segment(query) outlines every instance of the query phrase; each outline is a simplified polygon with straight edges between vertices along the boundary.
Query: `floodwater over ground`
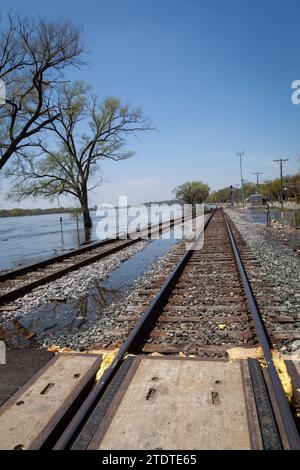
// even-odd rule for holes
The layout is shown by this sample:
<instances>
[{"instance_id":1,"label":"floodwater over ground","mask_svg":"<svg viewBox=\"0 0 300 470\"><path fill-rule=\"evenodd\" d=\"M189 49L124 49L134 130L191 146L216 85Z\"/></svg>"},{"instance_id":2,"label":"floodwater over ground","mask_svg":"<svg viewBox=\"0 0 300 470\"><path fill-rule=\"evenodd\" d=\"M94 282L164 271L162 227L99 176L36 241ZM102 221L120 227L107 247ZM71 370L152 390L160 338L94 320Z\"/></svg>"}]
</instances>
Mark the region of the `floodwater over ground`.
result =
<instances>
[{"instance_id":1,"label":"floodwater over ground","mask_svg":"<svg viewBox=\"0 0 300 470\"><path fill-rule=\"evenodd\" d=\"M111 209L107 214L104 225L104 216L96 216L96 211L91 211L93 223L92 229L87 233L84 229L80 220L78 231L76 220L71 213L0 218L0 271L10 270L36 262L78 247L79 245L88 241L94 241L112 236L117 232L119 223L122 225L122 217L118 218L118 210ZM140 215L141 226L148 224L147 215ZM135 216L130 216L127 220L134 225ZM162 213L162 221L167 215L166 211ZM173 216L176 217L176 211Z\"/></svg>"},{"instance_id":2,"label":"floodwater over ground","mask_svg":"<svg viewBox=\"0 0 300 470\"><path fill-rule=\"evenodd\" d=\"M6 340L8 347L36 347L36 338L40 340L44 337L48 337L58 332L78 332L88 322L92 323L101 317L103 310L112 303L116 303L121 300L123 295L133 287L134 281L144 274L152 263L161 256L172 246L179 241L174 236L174 231L171 239L160 239L152 241L145 249L139 252L123 263L105 279L95 284L88 295L72 302L55 302L44 305L31 311L26 317L19 321L0 321L0 339Z\"/></svg>"},{"instance_id":3,"label":"floodwater over ground","mask_svg":"<svg viewBox=\"0 0 300 470\"><path fill-rule=\"evenodd\" d=\"M260 224L265 225L267 224L267 214L266 209L262 208L253 208L245 210L245 214L246 218L251 222Z\"/></svg>"},{"instance_id":4,"label":"floodwater over ground","mask_svg":"<svg viewBox=\"0 0 300 470\"><path fill-rule=\"evenodd\" d=\"M300 228L291 227L281 232L277 231L277 234L280 238L283 244L295 251L300 250ZM267 226L267 212L265 208L247 208L247 210L237 209L239 213L242 213L247 221L258 224ZM281 212L277 210L270 209L270 214L271 220L276 219L276 221L284 225L289 222L286 222L283 218L281 221Z\"/></svg>"}]
</instances>

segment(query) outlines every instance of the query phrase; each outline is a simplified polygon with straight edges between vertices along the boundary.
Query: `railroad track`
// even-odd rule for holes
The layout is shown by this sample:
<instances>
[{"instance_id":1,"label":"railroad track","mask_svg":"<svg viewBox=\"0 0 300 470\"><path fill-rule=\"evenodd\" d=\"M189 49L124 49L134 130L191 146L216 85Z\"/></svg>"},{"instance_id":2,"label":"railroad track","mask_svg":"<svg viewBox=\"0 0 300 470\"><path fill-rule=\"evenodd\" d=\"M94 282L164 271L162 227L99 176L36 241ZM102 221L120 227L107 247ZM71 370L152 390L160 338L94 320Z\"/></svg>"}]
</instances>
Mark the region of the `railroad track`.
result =
<instances>
[{"instance_id":1,"label":"railroad track","mask_svg":"<svg viewBox=\"0 0 300 470\"><path fill-rule=\"evenodd\" d=\"M216 211L207 219L205 227L205 242L202 249L183 252L178 251L174 268L157 292L157 285L153 286L134 310L135 316L123 319L129 326L130 333L110 366L90 393L54 447L56 450L70 447L102 397L105 401L105 391L113 384L113 380L120 368L126 354L144 355L155 352L167 354L177 354L181 352L191 355L221 357L226 355L226 351L232 347L251 346L261 346L266 364L264 374L276 421L284 448L300 449L299 435L284 390L273 362L272 351L272 341L265 324L246 271L254 268L258 263L241 238L232 223L222 211Z\"/></svg>"},{"instance_id":2,"label":"railroad track","mask_svg":"<svg viewBox=\"0 0 300 470\"><path fill-rule=\"evenodd\" d=\"M174 285L169 293L163 286L161 292L161 308L150 309L156 313L151 313L152 323L147 334L134 349L134 353L149 353L156 352L169 354L182 352L187 355L220 357L226 355L226 351L231 347L238 346L253 346L258 345L258 341L249 311L230 242L223 212L218 210L209 222L205 231L205 243L202 249L197 249L187 253L188 259L178 257L178 268L170 280ZM135 317L127 317L127 321L135 321Z\"/></svg>"},{"instance_id":3,"label":"railroad track","mask_svg":"<svg viewBox=\"0 0 300 470\"><path fill-rule=\"evenodd\" d=\"M37 287L44 285L84 266L86 266L103 258L126 248L139 241L148 237L150 227L141 229L139 238L131 239L109 239L94 243L79 249L62 254L0 275L0 306L4 305L30 292ZM157 226L151 228L152 235L155 231L159 234L181 223L181 219L176 219L168 223L169 222L161 223Z\"/></svg>"}]
</instances>

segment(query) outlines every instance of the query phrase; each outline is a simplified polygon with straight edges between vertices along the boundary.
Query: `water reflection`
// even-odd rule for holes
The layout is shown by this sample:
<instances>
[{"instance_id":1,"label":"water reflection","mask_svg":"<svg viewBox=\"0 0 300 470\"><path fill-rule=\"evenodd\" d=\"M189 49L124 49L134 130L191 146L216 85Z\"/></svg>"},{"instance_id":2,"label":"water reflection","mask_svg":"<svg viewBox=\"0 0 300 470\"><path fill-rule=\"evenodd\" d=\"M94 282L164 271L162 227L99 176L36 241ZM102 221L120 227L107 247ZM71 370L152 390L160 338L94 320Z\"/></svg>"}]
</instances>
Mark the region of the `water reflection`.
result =
<instances>
[{"instance_id":1,"label":"water reflection","mask_svg":"<svg viewBox=\"0 0 300 470\"><path fill-rule=\"evenodd\" d=\"M300 229L293 229L291 226L290 230L285 233L278 231L278 235L284 236L284 243L290 248L295 251L300 250ZM258 224L263 225L267 225L267 219L266 210L262 208L252 209L254 208L246 210L245 217L248 221ZM278 211L271 210L270 212L271 216L271 220L275 219L275 215L278 215Z\"/></svg>"},{"instance_id":2,"label":"water reflection","mask_svg":"<svg viewBox=\"0 0 300 470\"><path fill-rule=\"evenodd\" d=\"M104 309L113 302L117 302L121 296L121 292L116 289L110 289L103 287L98 283L93 288L89 295L81 298L73 302L65 303L51 303L40 307L32 314L30 319L22 320L22 324L30 331L34 330L39 334L46 332L61 330L71 331L78 330L87 322L93 322L100 318Z\"/></svg>"},{"instance_id":3,"label":"water reflection","mask_svg":"<svg viewBox=\"0 0 300 470\"><path fill-rule=\"evenodd\" d=\"M90 228L84 229L82 222L72 214L68 213L30 216L0 218L0 270L7 270L26 265L49 257L77 247L81 245L98 239L97 232L97 223L101 220L101 216L98 216L95 211L91 211L91 216L94 225ZM115 225L115 212L113 209L107 220L108 225L112 227L111 232L105 234L104 239L118 231L118 225ZM148 222L147 217L141 225L146 226ZM161 218L167 217L167 213ZM128 221L132 219L129 216Z\"/></svg>"},{"instance_id":4,"label":"water reflection","mask_svg":"<svg viewBox=\"0 0 300 470\"><path fill-rule=\"evenodd\" d=\"M173 238L169 240L158 239L150 243L144 250L139 252L123 263L105 279L95 283L88 296L84 296L77 300L65 303L61 302L53 302L41 306L28 313L25 318L16 323L9 322L3 323L0 322L0 339L4 339L8 345L16 347L36 347L37 339L48 338L57 334L61 334L80 331L87 323L93 323L103 316L103 312L108 306L119 302L133 285L136 279L143 275L148 268L156 259L164 254L177 240Z\"/></svg>"},{"instance_id":5,"label":"water reflection","mask_svg":"<svg viewBox=\"0 0 300 470\"><path fill-rule=\"evenodd\" d=\"M90 227L85 227L84 229L85 241L83 242L88 243L91 241L92 237L92 228Z\"/></svg>"}]
</instances>

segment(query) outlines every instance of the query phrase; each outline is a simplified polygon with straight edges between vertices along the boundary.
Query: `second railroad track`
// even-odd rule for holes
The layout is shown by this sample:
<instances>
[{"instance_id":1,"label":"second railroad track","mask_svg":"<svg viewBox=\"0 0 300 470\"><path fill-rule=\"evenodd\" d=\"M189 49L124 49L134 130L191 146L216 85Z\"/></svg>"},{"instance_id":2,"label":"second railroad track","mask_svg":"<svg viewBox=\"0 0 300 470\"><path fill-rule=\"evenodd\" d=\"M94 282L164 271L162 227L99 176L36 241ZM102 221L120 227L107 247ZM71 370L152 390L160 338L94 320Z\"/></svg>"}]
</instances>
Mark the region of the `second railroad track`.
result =
<instances>
[{"instance_id":1,"label":"second railroad track","mask_svg":"<svg viewBox=\"0 0 300 470\"><path fill-rule=\"evenodd\" d=\"M151 229L151 234L164 232L182 223L182 219L175 219L168 222L163 222L155 226L142 228L135 238L112 238L96 242L75 250L70 251L18 269L0 274L0 306L4 305L30 292L37 287L44 285L84 266L86 266L107 256L122 250L143 239L147 239Z\"/></svg>"}]
</instances>

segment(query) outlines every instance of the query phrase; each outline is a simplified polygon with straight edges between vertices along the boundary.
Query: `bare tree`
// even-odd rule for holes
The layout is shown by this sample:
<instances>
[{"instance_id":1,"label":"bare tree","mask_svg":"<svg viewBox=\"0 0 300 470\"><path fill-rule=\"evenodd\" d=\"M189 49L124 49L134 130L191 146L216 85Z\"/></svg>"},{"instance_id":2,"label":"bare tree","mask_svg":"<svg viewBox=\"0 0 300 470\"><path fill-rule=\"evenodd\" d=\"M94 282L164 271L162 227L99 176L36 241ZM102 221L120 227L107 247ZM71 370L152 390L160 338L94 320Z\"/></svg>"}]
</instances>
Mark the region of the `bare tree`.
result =
<instances>
[{"instance_id":1,"label":"bare tree","mask_svg":"<svg viewBox=\"0 0 300 470\"><path fill-rule=\"evenodd\" d=\"M25 149L36 145L35 138L40 131L59 118L59 114L52 103L53 96L64 79L65 68L69 66L75 66L79 67L82 63L81 56L83 51L80 42L80 31L68 21L59 20L54 22L50 22L42 18L33 20L15 15L9 15L6 30L4 26L0 32L0 79L4 81L6 86L6 104L0 104L0 169L6 164L12 155L20 155Z\"/></svg>"},{"instance_id":2,"label":"bare tree","mask_svg":"<svg viewBox=\"0 0 300 470\"><path fill-rule=\"evenodd\" d=\"M13 177L13 187L9 194L13 198L20 200L30 197L40 197L49 198L65 194L71 195L79 200L83 212L85 228L92 225L89 212L88 199L88 192L98 186L103 181L99 163L105 159L117 161L126 159L132 156L133 152L126 150L127 137L138 132L152 129L149 121L143 114L141 110L122 104L115 98L108 98L100 103L97 97L91 94L89 89L81 83L76 83L71 86L67 85L63 86L56 105L57 112L59 117L45 127L51 131L48 141L39 140L39 150L33 153L19 152L20 156L9 169L8 176Z\"/></svg>"}]
</instances>

